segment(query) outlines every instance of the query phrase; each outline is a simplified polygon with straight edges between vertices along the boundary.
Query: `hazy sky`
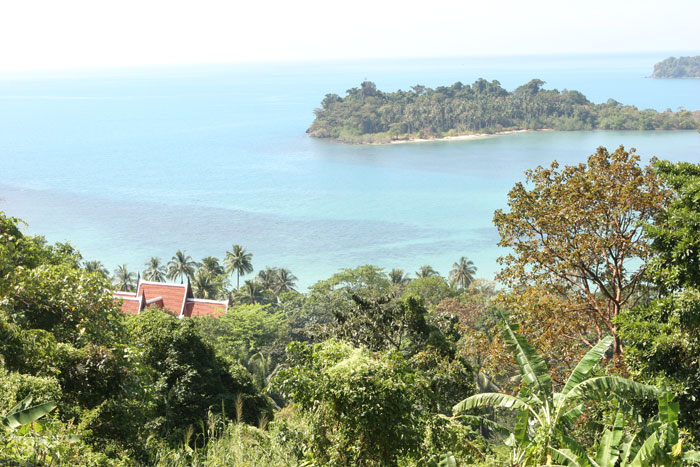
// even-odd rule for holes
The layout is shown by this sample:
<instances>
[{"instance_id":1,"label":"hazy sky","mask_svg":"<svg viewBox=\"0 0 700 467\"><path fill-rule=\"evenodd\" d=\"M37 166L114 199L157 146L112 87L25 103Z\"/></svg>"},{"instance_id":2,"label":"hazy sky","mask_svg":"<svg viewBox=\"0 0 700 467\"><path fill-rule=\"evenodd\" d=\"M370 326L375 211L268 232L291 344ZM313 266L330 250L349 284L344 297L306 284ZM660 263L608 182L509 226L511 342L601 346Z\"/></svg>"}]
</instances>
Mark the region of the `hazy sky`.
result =
<instances>
[{"instance_id":1,"label":"hazy sky","mask_svg":"<svg viewBox=\"0 0 700 467\"><path fill-rule=\"evenodd\" d=\"M700 0L665 0L493 1L409 0L397 1L367 0L258 0L240 1L201 0L191 1L165 0L0 0L0 71L38 69L181 63L346 58L477 55L652 51L700 51Z\"/></svg>"}]
</instances>

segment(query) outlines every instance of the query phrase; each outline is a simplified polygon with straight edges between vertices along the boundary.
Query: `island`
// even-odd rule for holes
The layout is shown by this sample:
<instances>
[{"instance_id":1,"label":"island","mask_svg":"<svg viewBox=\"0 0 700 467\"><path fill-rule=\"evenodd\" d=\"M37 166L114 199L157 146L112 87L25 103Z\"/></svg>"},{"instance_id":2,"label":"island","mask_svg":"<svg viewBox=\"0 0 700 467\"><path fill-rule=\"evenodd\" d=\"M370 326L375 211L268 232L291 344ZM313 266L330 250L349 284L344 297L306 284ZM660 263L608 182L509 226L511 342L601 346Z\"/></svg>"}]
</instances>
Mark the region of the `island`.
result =
<instances>
[{"instance_id":1,"label":"island","mask_svg":"<svg viewBox=\"0 0 700 467\"><path fill-rule=\"evenodd\" d=\"M650 78L700 78L700 56L694 56L692 57L670 57L654 65L654 71Z\"/></svg>"},{"instance_id":2,"label":"island","mask_svg":"<svg viewBox=\"0 0 700 467\"><path fill-rule=\"evenodd\" d=\"M321 102L321 107L314 111L315 119L307 132L312 137L333 139L344 143L375 144L432 139L466 137L507 132L549 129L554 130L658 130L699 129L700 112L641 110L636 107L622 104L612 99L600 104L591 103L581 92L570 90L543 89L544 80L534 79L510 92L503 88L499 82L480 79L470 85L458 83L433 89L420 85L412 86L409 91L381 92L372 81L364 81L359 88L347 89L345 98L335 94L327 94Z\"/></svg>"}]
</instances>

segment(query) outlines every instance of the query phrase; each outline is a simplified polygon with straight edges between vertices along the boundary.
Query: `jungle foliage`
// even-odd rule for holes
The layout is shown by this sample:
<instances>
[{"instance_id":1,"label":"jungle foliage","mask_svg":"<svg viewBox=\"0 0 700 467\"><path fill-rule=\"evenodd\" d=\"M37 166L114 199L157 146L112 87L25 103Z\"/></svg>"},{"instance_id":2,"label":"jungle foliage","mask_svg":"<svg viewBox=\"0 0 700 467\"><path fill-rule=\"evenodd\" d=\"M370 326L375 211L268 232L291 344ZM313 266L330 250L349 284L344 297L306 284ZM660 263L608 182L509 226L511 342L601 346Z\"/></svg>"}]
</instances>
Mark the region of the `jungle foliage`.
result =
<instances>
[{"instance_id":1,"label":"jungle foliage","mask_svg":"<svg viewBox=\"0 0 700 467\"><path fill-rule=\"evenodd\" d=\"M294 275L282 268L266 267L234 289L229 280L252 273L252 255L238 244L223 262L209 256L197 262L180 249L169 264L175 280L191 280L198 296L228 297L230 306L224 316L180 320L162 309L147 309L138 315L122 315L112 299L110 278L100 262L86 261L70 244L49 245L43 238L24 234L21 220L0 215L0 465L191 466L265 465L384 466L682 466L700 463L700 338L700 165L652 160L646 167L635 153L621 147L612 153L601 147L584 163L560 168L557 163L529 171L508 195L508 209L494 215L502 245L508 247L498 284L474 277L477 267L466 257L459 258L445 277L426 264L412 278L397 267L389 271L370 265L344 269L302 292L294 290ZM145 264L151 281L168 275L164 262L153 257ZM115 284L134 279L123 264Z\"/></svg>"},{"instance_id":2,"label":"jungle foliage","mask_svg":"<svg viewBox=\"0 0 700 467\"><path fill-rule=\"evenodd\" d=\"M700 56L689 56L687 57L669 57L655 64L653 73L650 78L700 78Z\"/></svg>"},{"instance_id":3,"label":"jungle foliage","mask_svg":"<svg viewBox=\"0 0 700 467\"><path fill-rule=\"evenodd\" d=\"M348 143L386 143L396 139L432 138L470 134L488 134L511 130L533 130L542 129L565 130L651 130L698 129L700 113L644 110L622 104L612 99L600 104L593 103L577 90L545 90L543 80L534 79L510 92L503 88L499 82L480 79L470 85L458 82L450 86L441 86L434 89L419 85L413 86L410 91L381 92L374 83L365 80L359 88L348 89L344 98L334 94L327 94L321 102L321 107L315 110L315 119L307 132L313 137L334 139Z\"/></svg>"}]
</instances>

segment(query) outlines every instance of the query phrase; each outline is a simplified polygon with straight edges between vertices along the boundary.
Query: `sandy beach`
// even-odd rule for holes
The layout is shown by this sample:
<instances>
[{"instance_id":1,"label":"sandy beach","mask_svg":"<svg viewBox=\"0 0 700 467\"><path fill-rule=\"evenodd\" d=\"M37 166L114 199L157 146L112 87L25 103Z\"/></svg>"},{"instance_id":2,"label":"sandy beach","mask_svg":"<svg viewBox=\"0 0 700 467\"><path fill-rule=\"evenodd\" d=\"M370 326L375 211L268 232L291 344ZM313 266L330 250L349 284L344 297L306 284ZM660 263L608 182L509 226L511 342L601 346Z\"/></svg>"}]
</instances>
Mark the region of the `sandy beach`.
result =
<instances>
[{"instance_id":1,"label":"sandy beach","mask_svg":"<svg viewBox=\"0 0 700 467\"><path fill-rule=\"evenodd\" d=\"M388 143L368 143L371 144L392 144L415 143L443 141L454 141L476 139L509 134L530 132L539 131L554 131L550 129L544 129L532 130L526 129L524 130L511 130L493 133L482 133L463 135L439 137L440 138L418 138L403 140L395 140Z\"/></svg>"}]
</instances>

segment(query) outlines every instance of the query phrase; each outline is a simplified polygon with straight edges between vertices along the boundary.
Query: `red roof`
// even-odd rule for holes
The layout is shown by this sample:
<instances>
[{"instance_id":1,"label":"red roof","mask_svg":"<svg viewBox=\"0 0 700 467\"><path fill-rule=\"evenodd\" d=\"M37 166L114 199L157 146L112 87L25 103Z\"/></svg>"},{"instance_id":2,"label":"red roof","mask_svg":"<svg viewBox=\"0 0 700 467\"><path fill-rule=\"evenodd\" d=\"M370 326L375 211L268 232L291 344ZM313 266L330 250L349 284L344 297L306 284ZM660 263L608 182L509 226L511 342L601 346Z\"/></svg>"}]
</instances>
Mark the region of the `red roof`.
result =
<instances>
[{"instance_id":1,"label":"red roof","mask_svg":"<svg viewBox=\"0 0 700 467\"><path fill-rule=\"evenodd\" d=\"M184 284L143 281L139 280L136 293L119 291L114 292L113 296L116 302L121 302L122 313L137 314L147 306L155 306L166 309L178 317L186 317L210 315L218 317L227 311L228 302L211 300L195 299L189 283Z\"/></svg>"},{"instance_id":2,"label":"red roof","mask_svg":"<svg viewBox=\"0 0 700 467\"><path fill-rule=\"evenodd\" d=\"M210 316L219 317L225 313L227 308L227 303L219 301L196 299L188 299L186 305L185 312L185 316L188 317Z\"/></svg>"},{"instance_id":3,"label":"red roof","mask_svg":"<svg viewBox=\"0 0 700 467\"><path fill-rule=\"evenodd\" d=\"M165 283L155 282L140 281L136 293L137 296L144 295L147 302L158 297L162 298L162 307L166 308L178 316L182 313L185 301L188 294L188 284Z\"/></svg>"},{"instance_id":4,"label":"red roof","mask_svg":"<svg viewBox=\"0 0 700 467\"><path fill-rule=\"evenodd\" d=\"M129 314L138 314L140 310L141 300L135 298L119 297L114 296L116 300L121 301L121 312Z\"/></svg>"}]
</instances>

